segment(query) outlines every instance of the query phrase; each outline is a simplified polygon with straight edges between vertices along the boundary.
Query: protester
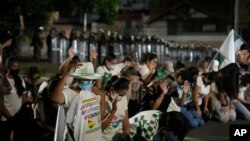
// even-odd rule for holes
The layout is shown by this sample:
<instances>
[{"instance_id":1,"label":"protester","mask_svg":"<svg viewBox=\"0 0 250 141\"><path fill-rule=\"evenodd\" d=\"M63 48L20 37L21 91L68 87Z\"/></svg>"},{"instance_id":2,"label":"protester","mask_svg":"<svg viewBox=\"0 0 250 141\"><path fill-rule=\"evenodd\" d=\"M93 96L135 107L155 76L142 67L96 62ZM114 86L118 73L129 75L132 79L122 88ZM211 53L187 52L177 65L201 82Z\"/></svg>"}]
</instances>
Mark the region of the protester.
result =
<instances>
[{"instance_id":1,"label":"protester","mask_svg":"<svg viewBox=\"0 0 250 141\"><path fill-rule=\"evenodd\" d=\"M103 98L99 99L97 95L91 92L92 84L93 80L99 79L101 75L94 74L94 69L93 64L89 62L87 63L81 63L81 67L77 69L76 68L77 63L72 62L74 64L70 64L55 88L52 94L52 100L58 104L65 105L66 111L67 135L65 139L63 139L67 141L72 140L102 140L101 123L101 114L103 110L104 106L100 106L100 103L102 103ZM78 87L70 88L65 88L65 83L69 76L69 74L78 79L77 83L79 84ZM94 108L91 110L88 108ZM102 94L101 92L97 94Z\"/></svg>"},{"instance_id":2,"label":"protester","mask_svg":"<svg viewBox=\"0 0 250 141\"><path fill-rule=\"evenodd\" d=\"M202 74L197 77L196 83L194 87L193 96L193 100L196 111L200 116L204 116L202 117L207 119L206 120L210 119L212 115L212 111L213 112L210 105L209 106L209 101L211 101L211 95L210 97L211 91L210 93L211 88L210 87L211 83L215 81L215 77L216 73L214 72L207 72Z\"/></svg>"},{"instance_id":3,"label":"protester","mask_svg":"<svg viewBox=\"0 0 250 141\"><path fill-rule=\"evenodd\" d=\"M36 137L36 130L34 129L35 123L32 110L31 107L33 100L31 96L31 92L27 90L24 80L20 77L19 73L20 69L20 64L19 60L13 57L9 57L6 64L7 70L7 79L11 86L11 93L7 95L4 95L4 106L5 106L7 110L5 114L5 117L2 117L1 121L6 123L9 127L6 127L6 136L10 137L11 131L15 132L14 133L14 140L24 141L25 140L34 140Z\"/></svg>"},{"instance_id":4,"label":"protester","mask_svg":"<svg viewBox=\"0 0 250 141\"><path fill-rule=\"evenodd\" d=\"M250 46L247 44L242 44L240 50L236 52L236 59L239 64L241 64L250 65Z\"/></svg>"},{"instance_id":5,"label":"protester","mask_svg":"<svg viewBox=\"0 0 250 141\"><path fill-rule=\"evenodd\" d=\"M186 118L180 113L181 109L175 102L173 98L171 87L171 82L172 81L167 78L163 78L157 81L149 87L145 96L143 99L142 108L143 112L145 110L157 110L161 111L163 115L162 116L159 122L159 133L160 137L157 137L162 141L167 140L174 141L178 139L183 140L189 128L188 122Z\"/></svg>"},{"instance_id":6,"label":"protester","mask_svg":"<svg viewBox=\"0 0 250 141\"><path fill-rule=\"evenodd\" d=\"M129 88L129 81L124 78L118 78L117 76L113 76L106 84L105 86L106 102L106 118L102 121L103 126L102 131L103 129L103 139L104 141L108 141L112 140L113 136L118 133L123 133L125 138L129 138L130 134L130 127L128 117L128 104L126 96L125 96Z\"/></svg>"},{"instance_id":7,"label":"protester","mask_svg":"<svg viewBox=\"0 0 250 141\"><path fill-rule=\"evenodd\" d=\"M141 66L140 70L139 70L143 80L145 83L149 83L147 82L151 79L152 75L156 72L155 71L157 65L158 59L157 60L157 55L152 53L148 53L144 54L144 57L142 61L143 61L143 65Z\"/></svg>"},{"instance_id":8,"label":"protester","mask_svg":"<svg viewBox=\"0 0 250 141\"><path fill-rule=\"evenodd\" d=\"M39 87L43 80L41 78L41 74L39 70L36 66L30 66L26 71L23 77L26 86L28 91L30 91L34 101L36 101L36 100L38 97L38 91Z\"/></svg>"},{"instance_id":9,"label":"protester","mask_svg":"<svg viewBox=\"0 0 250 141\"><path fill-rule=\"evenodd\" d=\"M128 107L132 107L134 108L129 108L128 111L129 117L131 117L133 116L139 112L141 108L140 101L141 103L141 87L143 84L142 79L141 81L141 76L138 70L133 66L127 66L122 69L120 75L121 78L124 78L130 81L129 88L129 89L126 95L128 102Z\"/></svg>"},{"instance_id":10,"label":"protester","mask_svg":"<svg viewBox=\"0 0 250 141\"><path fill-rule=\"evenodd\" d=\"M215 99L215 114L216 112L215 118L225 123L231 120L232 121L234 121L236 118L236 113L235 108L232 102L232 100L238 97L239 91L239 75L240 77L239 67L236 63L232 63L230 64L216 72L215 79L214 93L216 98Z\"/></svg>"},{"instance_id":11,"label":"protester","mask_svg":"<svg viewBox=\"0 0 250 141\"><path fill-rule=\"evenodd\" d=\"M112 53L110 53L106 55L101 65L102 66L97 67L96 72L97 73L101 75L102 77L102 79L97 81L97 85L99 88L103 88L108 79L109 79L113 76L118 74L119 73L121 72L116 72L114 71L115 67L116 63L117 65L117 60L115 55Z\"/></svg>"},{"instance_id":12,"label":"protester","mask_svg":"<svg viewBox=\"0 0 250 141\"><path fill-rule=\"evenodd\" d=\"M34 103L33 108L34 114L34 118L38 124L40 128L39 129L39 141L53 141L55 132L56 122L57 117L58 105L54 103L51 99L52 93L57 84L60 79L60 75L59 74L55 74L57 75L51 77L50 79L43 82L39 88L38 94L38 98L37 99Z\"/></svg>"},{"instance_id":13,"label":"protester","mask_svg":"<svg viewBox=\"0 0 250 141\"><path fill-rule=\"evenodd\" d=\"M241 117L241 118L246 120L250 120L250 98L249 100L250 96L249 94L250 86L249 88L250 80L250 74L245 74L242 76L241 77L239 94L237 98L232 100L233 103L236 109L237 115L237 116Z\"/></svg>"}]
</instances>

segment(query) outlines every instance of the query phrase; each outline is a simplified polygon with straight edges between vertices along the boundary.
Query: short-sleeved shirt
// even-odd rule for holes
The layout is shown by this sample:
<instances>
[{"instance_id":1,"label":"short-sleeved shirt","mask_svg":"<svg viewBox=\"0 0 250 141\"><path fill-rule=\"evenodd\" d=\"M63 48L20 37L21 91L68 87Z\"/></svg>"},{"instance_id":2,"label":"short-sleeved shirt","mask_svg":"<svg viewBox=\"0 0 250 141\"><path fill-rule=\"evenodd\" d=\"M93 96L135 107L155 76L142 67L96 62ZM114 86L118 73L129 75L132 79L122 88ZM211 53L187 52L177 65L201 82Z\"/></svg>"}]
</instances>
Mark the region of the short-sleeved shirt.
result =
<instances>
[{"instance_id":1,"label":"short-sleeved shirt","mask_svg":"<svg viewBox=\"0 0 250 141\"><path fill-rule=\"evenodd\" d=\"M82 90L73 100L67 113L66 122L72 129L75 141L93 141L91 140L101 141L102 139L101 121L100 110L100 100L98 96L90 91L91 90Z\"/></svg>"},{"instance_id":2,"label":"short-sleeved shirt","mask_svg":"<svg viewBox=\"0 0 250 141\"><path fill-rule=\"evenodd\" d=\"M150 71L148 67L144 64L144 65L141 66L140 71L139 71L142 76L143 76L147 75Z\"/></svg>"},{"instance_id":3,"label":"short-sleeved shirt","mask_svg":"<svg viewBox=\"0 0 250 141\"><path fill-rule=\"evenodd\" d=\"M112 140L112 138L115 134L119 132L121 133L123 132L122 128L122 124L125 117L125 113L128 108L128 104L126 96L123 96L122 100L117 102L117 110L112 121L108 127L103 131L103 139L104 141L108 141ZM107 96L106 99L106 112L109 113L111 112L112 108L112 102Z\"/></svg>"},{"instance_id":4,"label":"short-sleeved shirt","mask_svg":"<svg viewBox=\"0 0 250 141\"><path fill-rule=\"evenodd\" d=\"M72 103L74 99L78 94L78 93L74 91L66 86L65 86L63 91L64 99L65 97L64 105L59 105L58 109L57 120L55 130L55 140L64 140L69 141L71 139L70 136L67 131L68 131L66 127L66 115L68 110L72 104Z\"/></svg>"},{"instance_id":5,"label":"short-sleeved shirt","mask_svg":"<svg viewBox=\"0 0 250 141\"><path fill-rule=\"evenodd\" d=\"M210 85L205 85L202 79L202 77L200 74L197 78L197 80L196 85L200 87L200 90L198 94L198 104L201 105L202 104L202 100L204 97L205 96L209 94L210 90Z\"/></svg>"},{"instance_id":6,"label":"short-sleeved shirt","mask_svg":"<svg viewBox=\"0 0 250 141\"><path fill-rule=\"evenodd\" d=\"M103 87L106 83L113 75L112 71L109 70L105 67L107 66L99 66L96 71L96 73L101 75L102 77L102 85Z\"/></svg>"},{"instance_id":7,"label":"short-sleeved shirt","mask_svg":"<svg viewBox=\"0 0 250 141\"><path fill-rule=\"evenodd\" d=\"M66 108L69 108L72 103L73 99L78 95L77 92L76 92L73 90L69 88L65 88L63 91L64 96L65 98L64 105L62 105Z\"/></svg>"},{"instance_id":8,"label":"short-sleeved shirt","mask_svg":"<svg viewBox=\"0 0 250 141\"><path fill-rule=\"evenodd\" d=\"M11 88L11 93L8 95L4 95L4 104L8 111L11 115L12 116L14 116L20 109L22 105L22 97L17 94L17 89L16 91L14 79L7 78L12 89ZM25 87L25 83L23 79L22 78L22 83L23 87ZM6 121L6 118L2 117L2 121Z\"/></svg>"},{"instance_id":9,"label":"short-sleeved shirt","mask_svg":"<svg viewBox=\"0 0 250 141\"><path fill-rule=\"evenodd\" d=\"M100 66L96 69L96 73L97 73L103 76L105 73L109 73L112 74L112 71L109 70L105 67L107 66Z\"/></svg>"}]
</instances>

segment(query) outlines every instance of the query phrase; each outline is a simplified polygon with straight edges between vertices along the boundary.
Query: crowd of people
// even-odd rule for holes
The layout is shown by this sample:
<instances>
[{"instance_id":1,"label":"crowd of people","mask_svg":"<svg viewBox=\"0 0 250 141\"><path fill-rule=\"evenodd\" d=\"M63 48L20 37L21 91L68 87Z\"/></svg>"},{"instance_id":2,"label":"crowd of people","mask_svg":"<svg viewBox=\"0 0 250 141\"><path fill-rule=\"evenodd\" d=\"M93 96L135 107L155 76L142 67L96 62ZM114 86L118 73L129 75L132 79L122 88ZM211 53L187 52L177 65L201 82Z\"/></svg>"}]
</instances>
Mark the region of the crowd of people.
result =
<instances>
[{"instance_id":1,"label":"crowd of people","mask_svg":"<svg viewBox=\"0 0 250 141\"><path fill-rule=\"evenodd\" d=\"M70 47L68 50L68 57L60 66L57 73L47 80L42 80L41 75L37 67L32 66L28 68L24 75L20 75L21 62L15 57L9 57L4 65L1 61L0 76L0 116L1 120L0 125L0 140L7 141L87 141L91 140L106 141L150 140L159 141L172 141L183 140L188 132L193 129L200 127L210 120L215 120L225 123L241 118L250 121L250 79L249 75L250 55L250 46L247 44L243 44L240 50L235 54L237 59L236 63L230 63L226 67L219 69L219 63L215 58L209 66L211 60L206 60L200 59L194 66L186 66L180 61L173 63L173 60L167 60L162 64L158 64L158 55L149 52L144 54L140 64L138 63L133 55L127 55L122 62L117 62L117 56L111 52L106 55L101 64L97 64L97 56L93 50L90 54L90 62L80 59ZM10 39L0 46L0 54L6 46L12 43Z\"/></svg>"}]
</instances>

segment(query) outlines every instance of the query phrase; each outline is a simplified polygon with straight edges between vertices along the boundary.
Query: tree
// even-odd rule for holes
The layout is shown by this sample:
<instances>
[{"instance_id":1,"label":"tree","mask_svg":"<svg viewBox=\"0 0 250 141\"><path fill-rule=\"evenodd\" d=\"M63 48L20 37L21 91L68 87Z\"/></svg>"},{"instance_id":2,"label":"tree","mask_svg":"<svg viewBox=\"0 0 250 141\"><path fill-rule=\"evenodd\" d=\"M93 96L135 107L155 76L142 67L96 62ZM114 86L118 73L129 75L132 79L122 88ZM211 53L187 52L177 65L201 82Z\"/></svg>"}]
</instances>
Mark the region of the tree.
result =
<instances>
[{"instance_id":1,"label":"tree","mask_svg":"<svg viewBox=\"0 0 250 141\"><path fill-rule=\"evenodd\" d=\"M34 28L47 23L50 16L51 11L58 10L60 14L66 17L70 17L75 16L81 14L85 12L90 13L95 12L99 13L101 22L105 22L109 24L112 24L116 18L118 13L119 0L2 0L0 7L0 28L6 28L18 31L23 31L22 27L27 31L32 31Z\"/></svg>"},{"instance_id":2,"label":"tree","mask_svg":"<svg viewBox=\"0 0 250 141\"><path fill-rule=\"evenodd\" d=\"M119 0L76 0L72 1L68 0L54 0L54 5L56 10L57 9L60 13L60 15L67 17L75 16L80 13L86 12L89 13L96 12L100 15L100 19L98 19L102 22L105 22L109 24L112 24L116 18L118 13L119 7Z\"/></svg>"},{"instance_id":3,"label":"tree","mask_svg":"<svg viewBox=\"0 0 250 141\"><path fill-rule=\"evenodd\" d=\"M105 22L109 24L112 24L115 20L118 14L119 8L119 0L91 0L91 4L93 5L94 10L95 10L99 13L100 17L100 21Z\"/></svg>"},{"instance_id":4,"label":"tree","mask_svg":"<svg viewBox=\"0 0 250 141\"><path fill-rule=\"evenodd\" d=\"M1 0L0 11L0 20L1 18L0 27L3 29L0 29L1 31L6 30L11 30L16 34L21 31L21 34L24 29L25 29L26 33L28 33L38 26L43 25L48 21L50 14L50 13L53 9L52 1L50 0L3 0L2 2Z\"/></svg>"}]
</instances>

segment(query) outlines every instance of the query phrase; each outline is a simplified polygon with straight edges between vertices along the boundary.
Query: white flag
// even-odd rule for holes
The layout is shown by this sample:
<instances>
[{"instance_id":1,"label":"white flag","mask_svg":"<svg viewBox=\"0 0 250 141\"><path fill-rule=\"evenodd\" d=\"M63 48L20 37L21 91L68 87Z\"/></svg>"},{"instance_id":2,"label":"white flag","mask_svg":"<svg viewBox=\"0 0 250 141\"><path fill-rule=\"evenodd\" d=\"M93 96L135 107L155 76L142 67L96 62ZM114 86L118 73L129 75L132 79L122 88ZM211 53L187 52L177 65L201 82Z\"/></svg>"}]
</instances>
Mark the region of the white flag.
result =
<instances>
[{"instance_id":1,"label":"white flag","mask_svg":"<svg viewBox=\"0 0 250 141\"><path fill-rule=\"evenodd\" d=\"M223 68L229 64L232 63L236 62L235 56L236 52L240 49L241 46L244 42L238 34L232 29L228 36L227 37L224 41L219 50L220 55L219 53L218 59L220 63L220 67L219 67L220 69Z\"/></svg>"}]
</instances>

